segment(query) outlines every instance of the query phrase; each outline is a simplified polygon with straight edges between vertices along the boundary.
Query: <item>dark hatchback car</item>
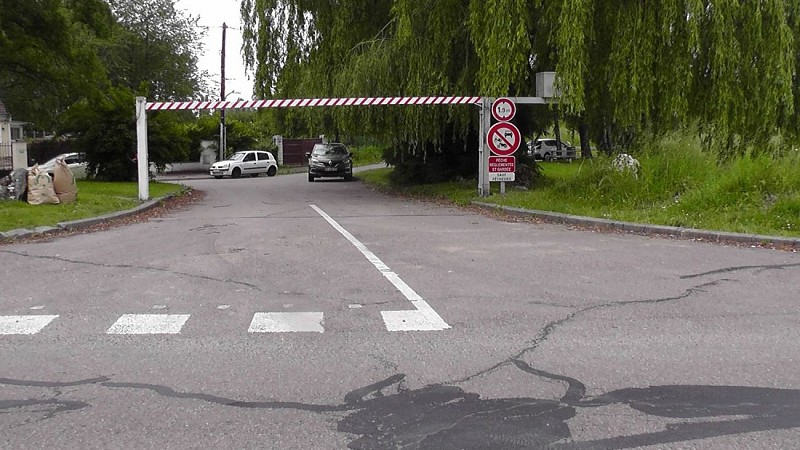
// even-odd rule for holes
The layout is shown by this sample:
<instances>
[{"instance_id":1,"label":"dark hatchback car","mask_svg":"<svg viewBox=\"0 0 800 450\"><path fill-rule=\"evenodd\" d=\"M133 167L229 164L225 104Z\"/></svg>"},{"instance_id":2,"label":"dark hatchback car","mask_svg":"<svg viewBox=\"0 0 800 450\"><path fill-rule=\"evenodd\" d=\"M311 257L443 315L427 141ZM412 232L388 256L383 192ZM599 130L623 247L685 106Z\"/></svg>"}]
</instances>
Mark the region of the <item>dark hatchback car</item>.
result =
<instances>
[{"instance_id":1,"label":"dark hatchback car","mask_svg":"<svg viewBox=\"0 0 800 450\"><path fill-rule=\"evenodd\" d=\"M311 153L307 153L308 161L308 181L313 182L315 178L322 177L343 177L346 182L352 180L352 155L343 144L337 143L331 143L329 144L316 144Z\"/></svg>"}]
</instances>

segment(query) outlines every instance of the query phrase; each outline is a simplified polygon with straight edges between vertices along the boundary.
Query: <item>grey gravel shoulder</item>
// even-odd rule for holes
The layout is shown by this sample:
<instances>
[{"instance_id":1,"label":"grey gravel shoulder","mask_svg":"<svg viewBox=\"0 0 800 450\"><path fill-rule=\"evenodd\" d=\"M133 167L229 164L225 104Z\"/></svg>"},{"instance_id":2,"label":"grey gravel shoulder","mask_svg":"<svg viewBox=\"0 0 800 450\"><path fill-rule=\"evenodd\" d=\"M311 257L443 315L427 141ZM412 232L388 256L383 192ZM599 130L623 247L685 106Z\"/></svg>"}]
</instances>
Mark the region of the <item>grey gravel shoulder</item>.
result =
<instances>
[{"instance_id":1,"label":"grey gravel shoulder","mask_svg":"<svg viewBox=\"0 0 800 450\"><path fill-rule=\"evenodd\" d=\"M489 203L474 201L473 205L490 210L500 210L514 215L532 217L548 222L568 224L610 230L614 230L649 235L657 235L722 243L733 243L760 246L771 245L794 249L800 249L800 239L788 237L738 233L669 226L646 224L618 221L559 213L505 206Z\"/></svg>"},{"instance_id":2,"label":"grey gravel shoulder","mask_svg":"<svg viewBox=\"0 0 800 450\"><path fill-rule=\"evenodd\" d=\"M161 202L174 196L176 194L169 194L165 196L149 200L132 209L107 214L83 219L57 223L55 227L46 226L38 227L31 229L17 229L4 232L0 232L0 239L11 238L29 237L35 235L56 231L65 230L75 230L92 226L111 220L118 219L137 214L149 210L156 206Z\"/></svg>"}]
</instances>

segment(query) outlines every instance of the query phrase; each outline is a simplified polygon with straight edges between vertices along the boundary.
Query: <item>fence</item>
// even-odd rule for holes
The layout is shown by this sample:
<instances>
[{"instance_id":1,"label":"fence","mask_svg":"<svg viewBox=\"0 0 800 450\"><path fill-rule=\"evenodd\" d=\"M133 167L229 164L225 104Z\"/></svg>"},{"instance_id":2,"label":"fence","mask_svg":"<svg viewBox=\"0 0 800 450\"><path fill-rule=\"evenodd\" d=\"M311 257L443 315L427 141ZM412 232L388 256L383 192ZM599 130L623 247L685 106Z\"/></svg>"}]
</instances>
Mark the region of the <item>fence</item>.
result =
<instances>
[{"instance_id":1,"label":"fence","mask_svg":"<svg viewBox=\"0 0 800 450\"><path fill-rule=\"evenodd\" d=\"M13 151L12 144L0 144L0 170L5 171L9 171L13 170Z\"/></svg>"}]
</instances>

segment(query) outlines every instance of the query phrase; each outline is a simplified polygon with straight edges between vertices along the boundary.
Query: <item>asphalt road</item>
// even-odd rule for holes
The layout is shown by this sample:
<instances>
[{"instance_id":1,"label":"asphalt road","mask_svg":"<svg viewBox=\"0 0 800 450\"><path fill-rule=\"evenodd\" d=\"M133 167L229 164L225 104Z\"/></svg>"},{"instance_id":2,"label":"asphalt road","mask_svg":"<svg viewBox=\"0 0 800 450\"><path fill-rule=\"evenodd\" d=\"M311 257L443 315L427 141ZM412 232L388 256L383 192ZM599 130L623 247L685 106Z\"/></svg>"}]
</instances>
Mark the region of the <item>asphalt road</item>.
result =
<instances>
[{"instance_id":1,"label":"asphalt road","mask_svg":"<svg viewBox=\"0 0 800 450\"><path fill-rule=\"evenodd\" d=\"M504 221L460 209L382 195L357 182L323 181L308 183L304 174L265 178L185 181L207 193L202 203L151 221L37 243L0 246L0 448L274 448L284 449L399 448L456 449L570 448L798 448L800 429L800 254L613 233L601 234L559 226Z\"/></svg>"}]
</instances>

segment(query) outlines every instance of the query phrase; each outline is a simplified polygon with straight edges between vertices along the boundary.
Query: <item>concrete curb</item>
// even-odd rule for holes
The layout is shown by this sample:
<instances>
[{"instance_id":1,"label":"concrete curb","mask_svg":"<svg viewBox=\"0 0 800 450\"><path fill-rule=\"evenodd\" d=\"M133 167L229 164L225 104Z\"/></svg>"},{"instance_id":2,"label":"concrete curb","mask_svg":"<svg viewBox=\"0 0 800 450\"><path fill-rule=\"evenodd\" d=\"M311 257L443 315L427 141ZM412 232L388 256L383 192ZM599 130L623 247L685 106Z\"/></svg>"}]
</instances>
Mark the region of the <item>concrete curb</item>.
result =
<instances>
[{"instance_id":1,"label":"concrete curb","mask_svg":"<svg viewBox=\"0 0 800 450\"><path fill-rule=\"evenodd\" d=\"M154 199L149 200L132 209L107 214L99 216L58 223L55 227L44 226L33 229L17 229L4 232L0 232L0 239L7 239L25 237L56 231L65 230L75 230L99 224L108 221L122 218L143 212L153 208L163 201L175 196L177 194L168 194L168 195Z\"/></svg>"},{"instance_id":2,"label":"concrete curb","mask_svg":"<svg viewBox=\"0 0 800 450\"><path fill-rule=\"evenodd\" d=\"M656 235L677 237L687 239L695 239L713 242L730 242L754 245L772 245L800 249L800 238L737 233L658 225L633 223L544 211L519 208L474 201L473 205L489 210L499 210L515 215L533 217L549 222L600 228L608 230L616 230L647 235Z\"/></svg>"}]
</instances>

